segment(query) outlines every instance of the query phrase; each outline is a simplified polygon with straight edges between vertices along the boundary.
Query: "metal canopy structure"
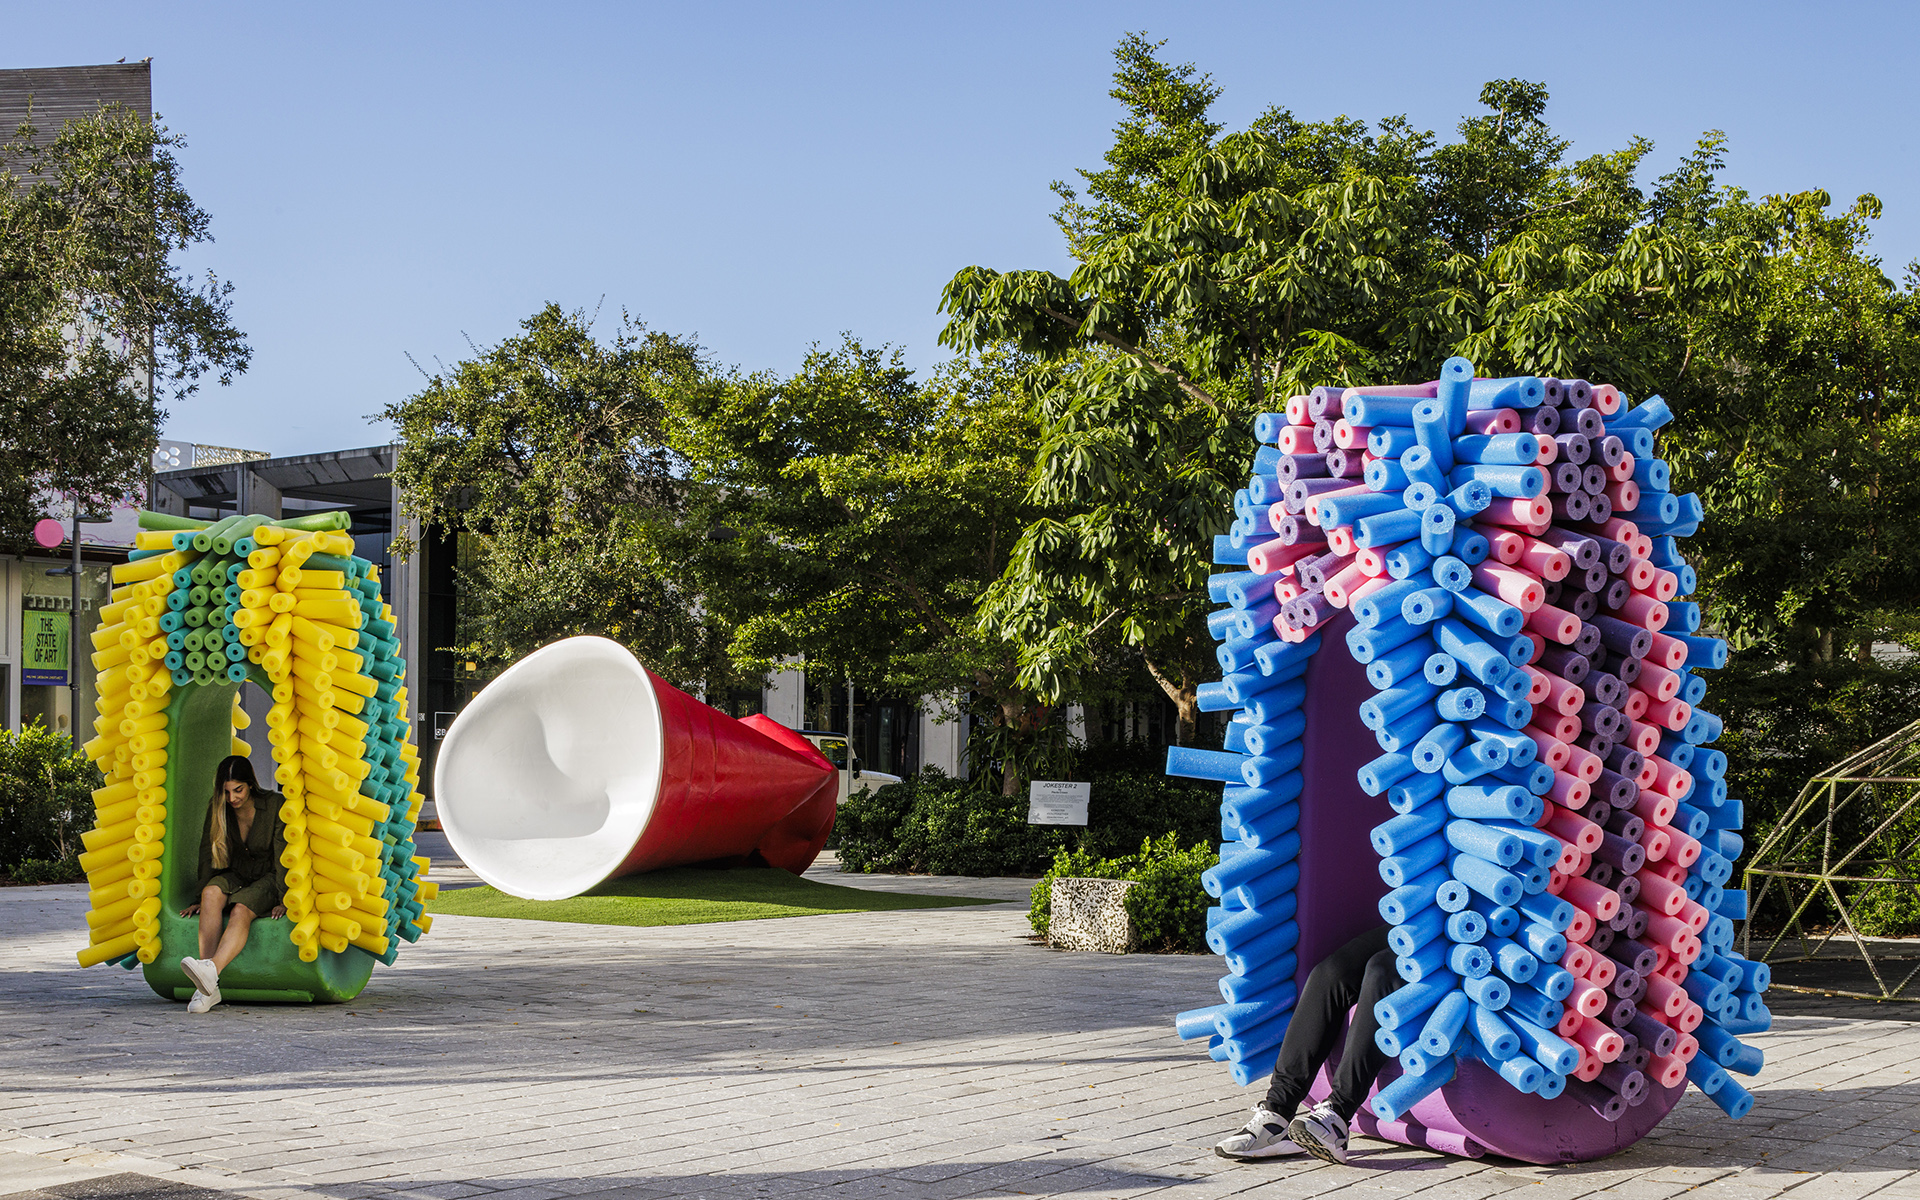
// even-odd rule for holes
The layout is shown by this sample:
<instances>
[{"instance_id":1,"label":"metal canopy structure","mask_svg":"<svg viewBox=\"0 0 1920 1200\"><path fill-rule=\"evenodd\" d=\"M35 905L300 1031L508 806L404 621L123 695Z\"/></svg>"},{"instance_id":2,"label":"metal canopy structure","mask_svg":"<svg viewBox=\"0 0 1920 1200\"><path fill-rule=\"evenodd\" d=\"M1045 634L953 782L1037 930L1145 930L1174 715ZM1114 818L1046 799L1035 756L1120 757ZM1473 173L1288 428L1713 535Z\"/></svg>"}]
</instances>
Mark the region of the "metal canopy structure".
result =
<instances>
[{"instance_id":1,"label":"metal canopy structure","mask_svg":"<svg viewBox=\"0 0 1920 1200\"><path fill-rule=\"evenodd\" d=\"M1745 955L1776 965L1828 961L1836 966L1853 961L1853 954L1822 954L1832 943L1856 951L1874 990L1848 988L1843 978L1835 986L1798 984L1775 978L1774 987L1883 1000L1920 1001L1920 948L1862 934L1858 923L1868 902L1906 902L1920 912L1920 722L1916 722L1811 779L1775 829L1753 855L1745 872L1751 912L1742 936ZM1809 928L1808 917L1815 914L1833 923L1822 930ZM1755 919L1773 932L1754 937Z\"/></svg>"},{"instance_id":2,"label":"metal canopy structure","mask_svg":"<svg viewBox=\"0 0 1920 1200\"><path fill-rule=\"evenodd\" d=\"M253 510L246 500L278 501L284 512L347 508L355 510L357 525L362 512L371 518L376 510L389 512L395 499L389 474L393 470L396 448L390 445L314 454L206 463L155 473L153 499L167 506L167 511L195 510L197 516Z\"/></svg>"}]
</instances>

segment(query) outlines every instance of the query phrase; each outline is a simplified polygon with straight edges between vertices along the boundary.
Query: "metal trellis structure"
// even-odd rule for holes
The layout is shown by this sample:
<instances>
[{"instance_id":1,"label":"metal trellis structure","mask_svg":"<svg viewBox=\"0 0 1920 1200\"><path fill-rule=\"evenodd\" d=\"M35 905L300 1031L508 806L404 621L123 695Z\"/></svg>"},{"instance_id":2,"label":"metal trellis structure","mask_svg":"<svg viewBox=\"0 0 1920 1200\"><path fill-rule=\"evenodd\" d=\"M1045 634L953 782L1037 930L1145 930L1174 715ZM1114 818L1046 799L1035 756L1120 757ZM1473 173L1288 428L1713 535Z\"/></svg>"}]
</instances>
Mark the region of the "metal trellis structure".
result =
<instances>
[{"instance_id":1,"label":"metal trellis structure","mask_svg":"<svg viewBox=\"0 0 1920 1200\"><path fill-rule=\"evenodd\" d=\"M1915 722L1811 779L1764 843L1754 852L1745 871L1751 916L1758 917L1769 898L1787 911L1772 934L1755 937L1751 919L1742 930L1743 953L1771 964L1812 962L1834 941L1853 944L1877 991L1853 990L1840 986L1808 986L1775 980L1774 987L1883 1000L1920 1001L1920 961L1906 965L1917 947L1863 935L1858 928L1860 911L1869 897L1898 899L1903 892L1920 911L1920 722ZM1833 923L1822 931L1807 928L1809 909L1823 896L1831 904Z\"/></svg>"}]
</instances>

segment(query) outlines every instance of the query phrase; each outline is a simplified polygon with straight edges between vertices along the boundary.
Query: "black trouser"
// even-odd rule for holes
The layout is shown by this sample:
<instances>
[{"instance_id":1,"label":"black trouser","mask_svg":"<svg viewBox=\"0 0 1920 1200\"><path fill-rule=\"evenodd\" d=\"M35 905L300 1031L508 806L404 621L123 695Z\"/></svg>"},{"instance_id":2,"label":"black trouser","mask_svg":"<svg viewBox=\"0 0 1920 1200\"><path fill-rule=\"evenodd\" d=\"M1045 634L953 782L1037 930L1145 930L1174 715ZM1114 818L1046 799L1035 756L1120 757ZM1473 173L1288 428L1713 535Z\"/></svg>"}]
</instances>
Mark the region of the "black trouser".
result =
<instances>
[{"instance_id":1,"label":"black trouser","mask_svg":"<svg viewBox=\"0 0 1920 1200\"><path fill-rule=\"evenodd\" d=\"M1276 1060L1265 1107L1289 1119L1297 1110L1339 1036L1350 1009L1355 1010L1341 1059L1332 1074L1329 1104L1345 1120L1350 1121L1364 1101L1375 1077L1389 1059L1374 1042L1378 1025L1373 1006L1403 984L1395 968L1396 955L1386 946L1390 927L1382 925L1354 938L1314 966L1297 1002Z\"/></svg>"}]
</instances>

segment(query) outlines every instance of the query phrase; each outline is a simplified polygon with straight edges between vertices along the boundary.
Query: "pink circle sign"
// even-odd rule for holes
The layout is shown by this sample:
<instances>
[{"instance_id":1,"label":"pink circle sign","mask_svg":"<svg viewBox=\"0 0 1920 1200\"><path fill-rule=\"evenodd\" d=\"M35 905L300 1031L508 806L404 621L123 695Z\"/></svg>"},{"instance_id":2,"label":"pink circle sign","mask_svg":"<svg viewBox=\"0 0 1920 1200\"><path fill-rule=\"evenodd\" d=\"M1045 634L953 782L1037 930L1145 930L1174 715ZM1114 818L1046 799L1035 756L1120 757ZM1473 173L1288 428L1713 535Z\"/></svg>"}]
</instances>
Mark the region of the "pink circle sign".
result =
<instances>
[{"instance_id":1,"label":"pink circle sign","mask_svg":"<svg viewBox=\"0 0 1920 1200\"><path fill-rule=\"evenodd\" d=\"M33 538L37 545L47 549L57 548L66 540L67 532L62 523L51 518L44 518L36 523L33 528Z\"/></svg>"}]
</instances>

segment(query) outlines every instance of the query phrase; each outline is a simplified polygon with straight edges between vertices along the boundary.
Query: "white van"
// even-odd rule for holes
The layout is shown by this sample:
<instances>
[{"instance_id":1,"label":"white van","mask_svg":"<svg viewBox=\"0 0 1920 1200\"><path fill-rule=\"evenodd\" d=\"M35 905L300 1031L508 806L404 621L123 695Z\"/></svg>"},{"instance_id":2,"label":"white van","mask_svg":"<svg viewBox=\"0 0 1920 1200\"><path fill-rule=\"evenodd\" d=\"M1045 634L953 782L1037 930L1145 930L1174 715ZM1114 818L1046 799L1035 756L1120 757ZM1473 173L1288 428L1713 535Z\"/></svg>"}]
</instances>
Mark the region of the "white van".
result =
<instances>
[{"instance_id":1,"label":"white van","mask_svg":"<svg viewBox=\"0 0 1920 1200\"><path fill-rule=\"evenodd\" d=\"M838 776L838 803L845 803L851 794L900 782L901 776L865 769L861 761L851 756L847 736L841 733L804 729L799 731L836 767Z\"/></svg>"}]
</instances>

